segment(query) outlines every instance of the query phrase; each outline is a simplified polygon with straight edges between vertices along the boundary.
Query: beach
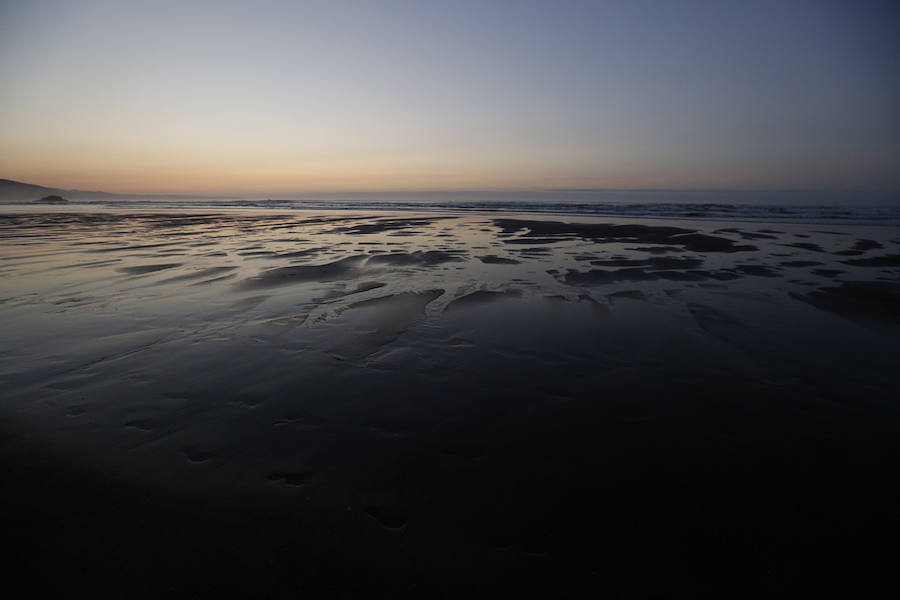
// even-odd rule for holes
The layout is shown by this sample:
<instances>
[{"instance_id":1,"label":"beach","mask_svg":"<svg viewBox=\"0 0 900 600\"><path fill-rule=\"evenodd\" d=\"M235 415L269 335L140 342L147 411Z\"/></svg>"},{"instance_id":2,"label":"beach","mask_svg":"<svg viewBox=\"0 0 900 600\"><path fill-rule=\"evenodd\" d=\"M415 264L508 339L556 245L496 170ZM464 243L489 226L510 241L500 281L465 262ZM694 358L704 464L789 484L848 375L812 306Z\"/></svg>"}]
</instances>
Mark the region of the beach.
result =
<instances>
[{"instance_id":1,"label":"beach","mask_svg":"<svg viewBox=\"0 0 900 600\"><path fill-rule=\"evenodd\" d=\"M900 497L900 228L874 225L734 222L483 212L230 209L78 211L55 207L0 212L0 390L0 445L4 466L3 522L8 545L16 549L13 572L36 597L79 590L149 597L214 594L226 588L248 597L286 597L325 590L342 595L462 597L476 585L580 597L634 597L779 594L824 589L863 590L891 577L892 555L875 549L897 543Z\"/></svg>"}]
</instances>

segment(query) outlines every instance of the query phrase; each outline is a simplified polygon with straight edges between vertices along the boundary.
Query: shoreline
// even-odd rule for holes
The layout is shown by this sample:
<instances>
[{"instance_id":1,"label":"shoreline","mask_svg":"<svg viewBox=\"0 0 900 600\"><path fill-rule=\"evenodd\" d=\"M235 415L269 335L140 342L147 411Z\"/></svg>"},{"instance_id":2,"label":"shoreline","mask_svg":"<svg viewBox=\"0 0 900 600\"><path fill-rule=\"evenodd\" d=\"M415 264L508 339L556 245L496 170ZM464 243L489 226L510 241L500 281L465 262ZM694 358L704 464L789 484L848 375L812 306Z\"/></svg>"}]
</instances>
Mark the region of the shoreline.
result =
<instances>
[{"instance_id":1,"label":"shoreline","mask_svg":"<svg viewBox=\"0 0 900 600\"><path fill-rule=\"evenodd\" d=\"M599 220L682 221L690 223L732 223L745 225L762 224L875 227L900 227L900 205L888 204L857 207L840 205L806 206L755 206L772 211L767 214L744 215L732 213L706 215L672 212L658 214L622 213L622 209L633 210L641 206L624 204L606 212L595 212L583 210L562 210L552 204L539 208L525 209L514 204L496 206L492 208L419 204L400 206L389 204L374 204L370 206L338 205L327 203L309 203L289 201L294 205L284 205L277 201L273 204L251 202L235 204L185 205L180 207L178 203L131 205L133 203L77 202L61 205L53 205L30 203L16 203L0 204L0 214L107 213L204 214L239 214L282 215L315 213L320 214L416 214L452 215L457 217L506 215L540 219L562 218L594 221ZM816 217L796 215L782 216L781 209L800 211L826 210L834 215ZM682 212L685 205L672 203L651 206ZM850 218L846 212L854 209L873 213ZM708 205L740 209L739 205L714 205Z\"/></svg>"}]
</instances>

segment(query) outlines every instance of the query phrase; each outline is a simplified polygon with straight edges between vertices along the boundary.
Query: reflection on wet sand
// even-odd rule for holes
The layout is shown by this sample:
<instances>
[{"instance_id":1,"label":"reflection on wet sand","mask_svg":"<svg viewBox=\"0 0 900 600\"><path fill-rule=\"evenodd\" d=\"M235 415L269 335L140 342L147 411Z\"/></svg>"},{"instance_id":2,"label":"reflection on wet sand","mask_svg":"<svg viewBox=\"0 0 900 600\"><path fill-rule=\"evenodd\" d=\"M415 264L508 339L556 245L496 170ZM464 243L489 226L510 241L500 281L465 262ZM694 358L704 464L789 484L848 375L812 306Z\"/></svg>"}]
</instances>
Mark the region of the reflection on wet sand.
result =
<instances>
[{"instance_id":1,"label":"reflection on wet sand","mask_svg":"<svg viewBox=\"0 0 900 600\"><path fill-rule=\"evenodd\" d=\"M126 545L135 559L118 558L108 586L146 575L147 564L156 564L162 575L145 579L147 593L206 591L211 580L254 586L248 594L283 595L351 581L400 595L470 582L572 592L701 593L738 577L747 590L790 591L840 558L844 573L875 572L882 565L858 549L897 529L894 507L899 499L896 391L900 380L900 246L894 229L856 227L822 232L821 226L645 222L479 215L325 213L87 214L0 214L2 436L11 531L33 552L22 568L53 591L51 571L86 585L102 583L88 567L106 557L106 544ZM121 537L122 522L149 542L139 544ZM163 546L173 558L151 559L148 553ZM55 514L65 526L35 516ZM191 570L176 566L191 556Z\"/></svg>"}]
</instances>

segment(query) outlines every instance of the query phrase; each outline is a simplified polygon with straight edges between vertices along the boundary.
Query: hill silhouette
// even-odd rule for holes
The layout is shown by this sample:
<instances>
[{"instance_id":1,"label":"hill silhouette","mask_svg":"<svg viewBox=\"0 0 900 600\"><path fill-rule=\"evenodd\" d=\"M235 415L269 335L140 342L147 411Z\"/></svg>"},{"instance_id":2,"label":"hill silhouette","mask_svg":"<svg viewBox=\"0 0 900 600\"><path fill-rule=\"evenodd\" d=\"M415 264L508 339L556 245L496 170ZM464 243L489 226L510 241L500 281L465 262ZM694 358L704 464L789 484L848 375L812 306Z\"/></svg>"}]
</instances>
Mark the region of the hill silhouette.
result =
<instances>
[{"instance_id":1,"label":"hill silhouette","mask_svg":"<svg viewBox=\"0 0 900 600\"><path fill-rule=\"evenodd\" d=\"M210 198L209 196L197 196L185 194L121 194L98 191L54 188L35 184L26 183L8 179L0 179L0 203L34 202L49 196L59 196L69 201L114 200L141 200L175 198L195 198L199 199Z\"/></svg>"}]
</instances>

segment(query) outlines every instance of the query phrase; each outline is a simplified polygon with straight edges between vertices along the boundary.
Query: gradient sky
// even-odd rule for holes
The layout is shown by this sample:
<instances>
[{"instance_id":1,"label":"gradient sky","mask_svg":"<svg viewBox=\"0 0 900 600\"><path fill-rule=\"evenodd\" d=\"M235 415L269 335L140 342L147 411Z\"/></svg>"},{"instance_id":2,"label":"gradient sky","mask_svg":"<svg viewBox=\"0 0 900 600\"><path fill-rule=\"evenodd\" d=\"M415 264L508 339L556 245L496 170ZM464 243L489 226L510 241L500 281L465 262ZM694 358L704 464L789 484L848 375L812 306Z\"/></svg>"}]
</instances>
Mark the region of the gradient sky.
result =
<instances>
[{"instance_id":1,"label":"gradient sky","mask_svg":"<svg viewBox=\"0 0 900 600\"><path fill-rule=\"evenodd\" d=\"M529 2L479 1L347 2L251 1L0 0L0 176L49 186L127 192L280 193L332 189L586 187L785 188L900 188L900 3L844 0Z\"/></svg>"}]
</instances>

